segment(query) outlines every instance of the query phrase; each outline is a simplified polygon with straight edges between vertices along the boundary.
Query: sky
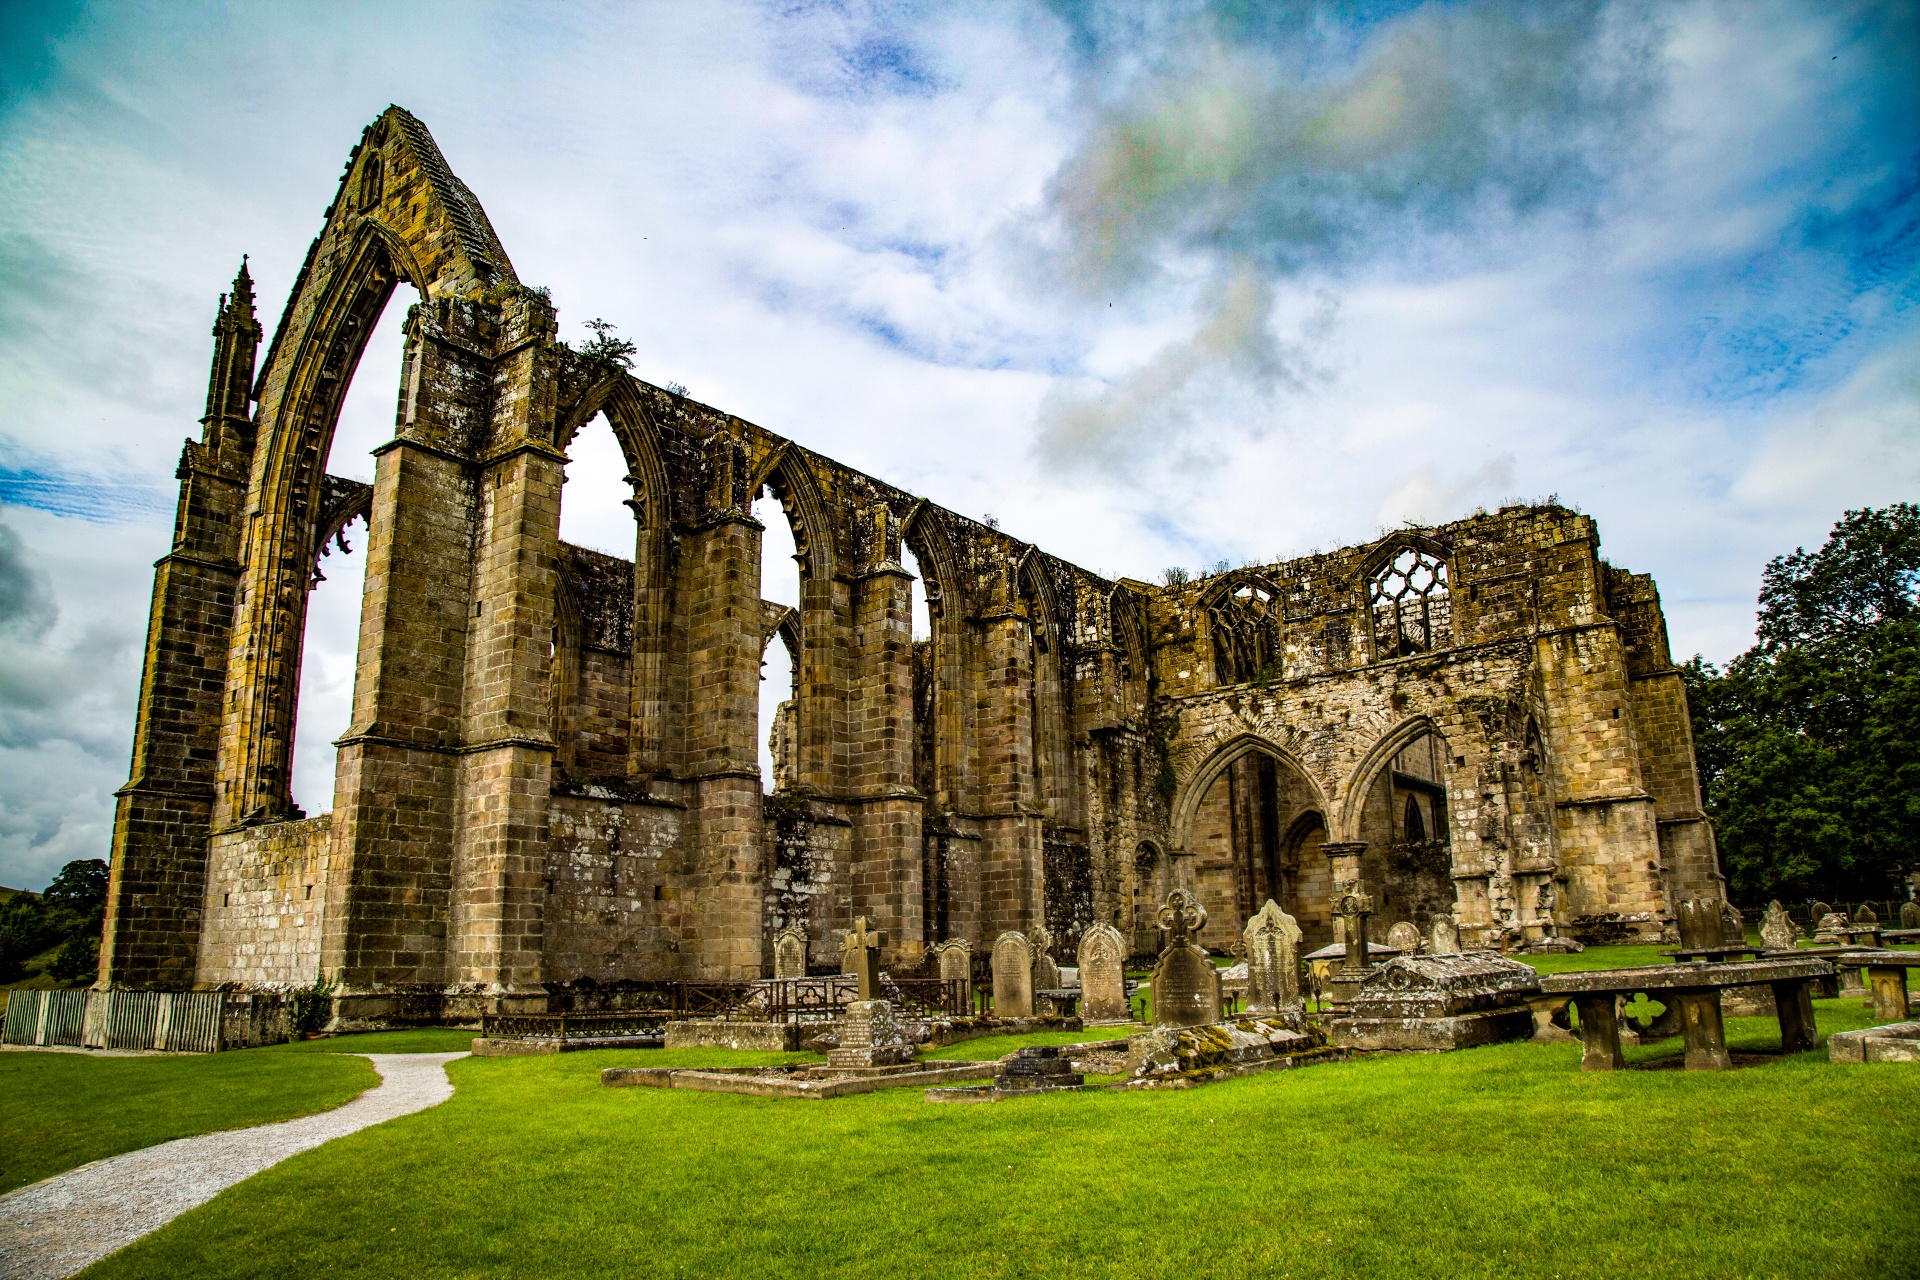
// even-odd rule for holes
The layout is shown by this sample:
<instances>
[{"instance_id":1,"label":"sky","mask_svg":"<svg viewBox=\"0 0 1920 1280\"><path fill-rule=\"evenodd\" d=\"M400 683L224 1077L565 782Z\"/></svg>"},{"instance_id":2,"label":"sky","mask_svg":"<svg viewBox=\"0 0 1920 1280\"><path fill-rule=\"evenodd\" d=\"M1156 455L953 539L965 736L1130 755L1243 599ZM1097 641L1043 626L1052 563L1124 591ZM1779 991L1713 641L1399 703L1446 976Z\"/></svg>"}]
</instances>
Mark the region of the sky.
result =
<instances>
[{"instance_id":1,"label":"sky","mask_svg":"<svg viewBox=\"0 0 1920 1280\"><path fill-rule=\"evenodd\" d=\"M601 317L636 345L635 371L1112 577L1275 560L1549 495L1596 518L1610 561L1658 579L1676 656L1724 660L1751 644L1759 573L1769 557L1819 543L1843 510L1920 497L1920 4L1687 2L1271 5L1187 3L207 4L5 3L0 3L0 884L38 889L69 859L107 856L115 791L126 779L153 561L167 549L181 440L199 433L216 300L247 253L269 332L361 129L393 102L420 116L487 210L524 283L550 287L566 339ZM347 725L361 556L335 551L311 605L295 762L295 798L312 813L330 808L332 741ZM404 288L368 346L344 410L328 469L364 479L392 425ZM621 553L633 538L609 435L596 426L576 446L562 505L565 537Z\"/></svg>"}]
</instances>

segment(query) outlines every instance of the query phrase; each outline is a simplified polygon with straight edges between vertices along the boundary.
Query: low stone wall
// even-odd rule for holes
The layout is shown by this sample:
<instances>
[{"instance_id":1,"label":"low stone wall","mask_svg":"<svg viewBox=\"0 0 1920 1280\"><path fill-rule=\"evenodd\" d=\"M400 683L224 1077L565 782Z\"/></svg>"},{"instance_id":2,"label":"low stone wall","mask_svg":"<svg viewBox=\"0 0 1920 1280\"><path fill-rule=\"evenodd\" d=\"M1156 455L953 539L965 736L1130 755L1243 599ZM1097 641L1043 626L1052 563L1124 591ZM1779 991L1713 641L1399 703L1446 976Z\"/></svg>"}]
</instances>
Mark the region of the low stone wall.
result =
<instances>
[{"instance_id":1,"label":"low stone wall","mask_svg":"<svg viewBox=\"0 0 1920 1280\"><path fill-rule=\"evenodd\" d=\"M1909 1021L1830 1035L1827 1040L1830 1061L1834 1063L1870 1063L1893 1062L1920 1063L1920 1021Z\"/></svg>"}]
</instances>

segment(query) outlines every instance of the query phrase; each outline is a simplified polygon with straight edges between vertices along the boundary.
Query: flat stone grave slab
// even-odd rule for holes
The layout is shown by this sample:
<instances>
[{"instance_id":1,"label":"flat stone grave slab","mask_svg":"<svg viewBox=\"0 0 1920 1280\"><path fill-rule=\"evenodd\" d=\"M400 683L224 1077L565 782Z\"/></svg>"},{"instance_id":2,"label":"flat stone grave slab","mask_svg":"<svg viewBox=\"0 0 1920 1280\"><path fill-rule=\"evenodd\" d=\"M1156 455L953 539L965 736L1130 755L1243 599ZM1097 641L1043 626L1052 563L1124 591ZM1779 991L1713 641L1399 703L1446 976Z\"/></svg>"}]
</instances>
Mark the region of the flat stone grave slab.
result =
<instances>
[{"instance_id":1,"label":"flat stone grave slab","mask_svg":"<svg viewBox=\"0 0 1920 1280\"><path fill-rule=\"evenodd\" d=\"M760 1067L674 1068L608 1068L601 1072L602 1087L648 1087L742 1094L753 1096L823 1100L891 1088L955 1083L992 1077L998 1064L990 1062L931 1060L922 1062L862 1068L836 1068L819 1063Z\"/></svg>"},{"instance_id":2,"label":"flat stone grave slab","mask_svg":"<svg viewBox=\"0 0 1920 1280\"><path fill-rule=\"evenodd\" d=\"M1810 985L1834 971L1826 959L1775 957L1760 960L1723 963L1690 963L1552 974L1540 978L1542 995L1572 995L1578 1013L1583 1047L1582 1070L1600 1071L1624 1069L1615 997L1640 993L1658 994L1664 1004L1669 994L1678 1007L1686 1045L1685 1064L1688 1069L1726 1069L1735 1065L1727 1050L1721 1004L1722 990L1765 983L1773 988L1783 1052L1801 1052L1816 1045Z\"/></svg>"}]
</instances>

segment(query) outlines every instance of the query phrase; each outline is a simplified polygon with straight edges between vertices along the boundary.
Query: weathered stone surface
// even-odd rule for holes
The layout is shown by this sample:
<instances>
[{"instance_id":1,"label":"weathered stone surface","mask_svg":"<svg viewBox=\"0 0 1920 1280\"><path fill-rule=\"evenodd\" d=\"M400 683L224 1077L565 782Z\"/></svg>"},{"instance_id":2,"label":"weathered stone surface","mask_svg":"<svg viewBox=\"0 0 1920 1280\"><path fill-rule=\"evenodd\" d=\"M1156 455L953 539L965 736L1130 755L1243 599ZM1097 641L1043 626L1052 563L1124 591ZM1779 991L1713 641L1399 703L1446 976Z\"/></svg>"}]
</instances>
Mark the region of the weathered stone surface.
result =
<instances>
[{"instance_id":1,"label":"weathered stone surface","mask_svg":"<svg viewBox=\"0 0 1920 1280\"><path fill-rule=\"evenodd\" d=\"M1281 1021L1250 1017L1186 1028L1160 1027L1128 1037L1127 1075L1137 1079L1185 1073L1252 1062L1316 1048L1322 1041Z\"/></svg>"},{"instance_id":2,"label":"weathered stone surface","mask_svg":"<svg viewBox=\"0 0 1920 1280\"><path fill-rule=\"evenodd\" d=\"M1901 905L1899 914L1900 928L1905 929L1920 928L1920 902L1909 900Z\"/></svg>"},{"instance_id":3,"label":"weathered stone surface","mask_svg":"<svg viewBox=\"0 0 1920 1280\"><path fill-rule=\"evenodd\" d=\"M1722 900L1701 898L1680 900L1675 906L1680 949L1695 950L1717 948L1723 945L1725 917Z\"/></svg>"},{"instance_id":4,"label":"weathered stone surface","mask_svg":"<svg viewBox=\"0 0 1920 1280\"><path fill-rule=\"evenodd\" d=\"M1763 946L1776 950L1786 950L1794 948L1796 939L1794 927L1783 905L1776 899L1769 904L1760 926L1760 935Z\"/></svg>"},{"instance_id":5,"label":"weathered stone surface","mask_svg":"<svg viewBox=\"0 0 1920 1280\"><path fill-rule=\"evenodd\" d=\"M1151 985L1154 1026L1159 1027L1186 1027L1220 1021L1221 999L1218 972L1207 952L1190 941L1191 936L1204 927L1208 916L1187 891L1178 889L1170 893L1158 916L1161 928L1166 931L1167 943L1152 972Z\"/></svg>"},{"instance_id":6,"label":"weathered stone surface","mask_svg":"<svg viewBox=\"0 0 1920 1280\"><path fill-rule=\"evenodd\" d=\"M667 1023L664 1032L666 1049L700 1048L724 1048L738 1050L793 1052L800 1049L803 1039L817 1033L821 1028L803 1024L717 1020L685 1020Z\"/></svg>"},{"instance_id":7,"label":"weathered stone surface","mask_svg":"<svg viewBox=\"0 0 1920 1280\"><path fill-rule=\"evenodd\" d=\"M964 940L956 939L940 943L933 948L936 954L940 978L948 980L972 981L972 944Z\"/></svg>"},{"instance_id":8,"label":"weathered stone surface","mask_svg":"<svg viewBox=\"0 0 1920 1280\"><path fill-rule=\"evenodd\" d=\"M1650 579L1605 564L1592 518L1556 505L1517 506L1322 554L1164 584L1105 578L626 370L602 350L568 346L547 291L524 284L472 192L454 176L422 121L394 107L356 145L270 344L244 267L218 308L205 416L181 455L174 539L156 565L131 777L118 798L100 977L114 987L306 986L325 973L343 1026L526 1009L630 980L758 978L803 970L777 936L798 928L829 964L835 940L864 918L885 966L904 975L937 943L1046 929L1066 947L1099 920L1150 952L1154 912L1178 883L1213 914L1191 944L1221 951L1270 897L1320 946L1342 897L1362 883L1415 919L1449 912L1476 947L1657 932L1666 902L1712 893L1720 880L1657 591ZM354 705L340 743L331 815L299 815L289 792L305 611L322 550L356 519L368 522ZM326 452L347 384L397 282L424 290L408 319L395 425L371 486L326 475ZM558 538L567 459L579 431L604 422L625 456L634 522L631 558L569 546ZM799 548L797 608L761 600L763 492ZM791 648L796 681L773 726L758 723L762 656L773 643ZM935 636L914 641L914 560ZM762 779L757 754L773 729L775 778Z\"/></svg>"},{"instance_id":9,"label":"weathered stone surface","mask_svg":"<svg viewBox=\"0 0 1920 1280\"><path fill-rule=\"evenodd\" d=\"M997 1019L1034 1017L1033 972L1032 950L1027 938L1017 931L1007 931L995 941L990 958L993 977L994 1014Z\"/></svg>"},{"instance_id":10,"label":"weathered stone surface","mask_svg":"<svg viewBox=\"0 0 1920 1280\"><path fill-rule=\"evenodd\" d=\"M1859 1030L1832 1034L1827 1039L1830 1061L1838 1063L1887 1062L1920 1063L1920 1021L1909 1021Z\"/></svg>"},{"instance_id":11,"label":"weathered stone surface","mask_svg":"<svg viewBox=\"0 0 1920 1280\"><path fill-rule=\"evenodd\" d=\"M1249 922L1243 934L1247 955L1247 1013L1269 1013L1301 1009L1299 944L1303 934L1297 922L1270 899Z\"/></svg>"},{"instance_id":12,"label":"weathered stone surface","mask_svg":"<svg viewBox=\"0 0 1920 1280\"><path fill-rule=\"evenodd\" d=\"M773 977L778 979L807 977L808 940L805 930L797 926L790 926L774 935L774 970Z\"/></svg>"},{"instance_id":13,"label":"weathered stone surface","mask_svg":"<svg viewBox=\"0 0 1920 1280\"><path fill-rule=\"evenodd\" d=\"M840 1044L828 1052L828 1066L838 1069L879 1067L911 1062L917 1051L902 1033L891 1002L883 999L864 999L851 1002L846 1006L840 1021Z\"/></svg>"},{"instance_id":14,"label":"weathered stone surface","mask_svg":"<svg viewBox=\"0 0 1920 1280\"><path fill-rule=\"evenodd\" d=\"M1435 917L1432 923L1430 949L1433 954L1458 954L1461 949L1459 927L1450 915L1441 915Z\"/></svg>"},{"instance_id":15,"label":"weathered stone surface","mask_svg":"<svg viewBox=\"0 0 1920 1280\"><path fill-rule=\"evenodd\" d=\"M1129 1019L1131 1014L1125 987L1124 967L1127 945L1117 929L1105 923L1098 923L1083 931L1078 954L1082 1017L1088 1021L1108 1021Z\"/></svg>"},{"instance_id":16,"label":"weathered stone surface","mask_svg":"<svg viewBox=\"0 0 1920 1280\"><path fill-rule=\"evenodd\" d=\"M1420 932L1411 922L1402 921L1395 924L1388 932L1387 944L1406 954L1413 954L1421 949L1422 938Z\"/></svg>"},{"instance_id":17,"label":"weathered stone surface","mask_svg":"<svg viewBox=\"0 0 1920 1280\"><path fill-rule=\"evenodd\" d=\"M1540 977L1529 965L1487 953L1434 956L1400 956L1389 959L1362 982L1343 1013L1327 1021L1330 1044L1361 1049L1442 1050L1533 1036L1536 1025L1530 1001L1540 994Z\"/></svg>"},{"instance_id":18,"label":"weathered stone surface","mask_svg":"<svg viewBox=\"0 0 1920 1280\"><path fill-rule=\"evenodd\" d=\"M1841 945L1847 942L1844 932L1849 926L1848 917L1843 913L1839 913L1828 910L1817 916L1817 923L1812 941L1818 945Z\"/></svg>"},{"instance_id":19,"label":"weathered stone surface","mask_svg":"<svg viewBox=\"0 0 1920 1280\"><path fill-rule=\"evenodd\" d=\"M886 941L884 934L868 928L867 918L863 916L857 918L852 929L844 936L842 944L843 972L852 974L857 982L857 993L860 1000L871 1001L880 998L879 954Z\"/></svg>"}]
</instances>

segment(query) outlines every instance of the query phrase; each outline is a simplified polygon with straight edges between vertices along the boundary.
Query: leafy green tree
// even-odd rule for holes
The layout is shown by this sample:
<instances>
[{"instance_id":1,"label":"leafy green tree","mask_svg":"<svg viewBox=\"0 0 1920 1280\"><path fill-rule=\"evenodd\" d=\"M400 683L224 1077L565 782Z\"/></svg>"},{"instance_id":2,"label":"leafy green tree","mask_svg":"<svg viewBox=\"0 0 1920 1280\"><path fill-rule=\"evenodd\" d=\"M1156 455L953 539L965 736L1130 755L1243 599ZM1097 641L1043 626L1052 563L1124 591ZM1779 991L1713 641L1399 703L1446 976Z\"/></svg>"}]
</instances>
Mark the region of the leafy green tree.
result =
<instances>
[{"instance_id":1,"label":"leafy green tree","mask_svg":"<svg viewBox=\"0 0 1920 1280\"><path fill-rule=\"evenodd\" d=\"M1736 897L1877 897L1895 893L1898 879L1920 865L1920 583L1920 507L1906 503L1846 513L1821 548L1778 557L1766 566L1760 598L1758 643L1720 671L1697 657L1683 669L1703 787L1719 837L1723 864Z\"/></svg>"}]
</instances>

